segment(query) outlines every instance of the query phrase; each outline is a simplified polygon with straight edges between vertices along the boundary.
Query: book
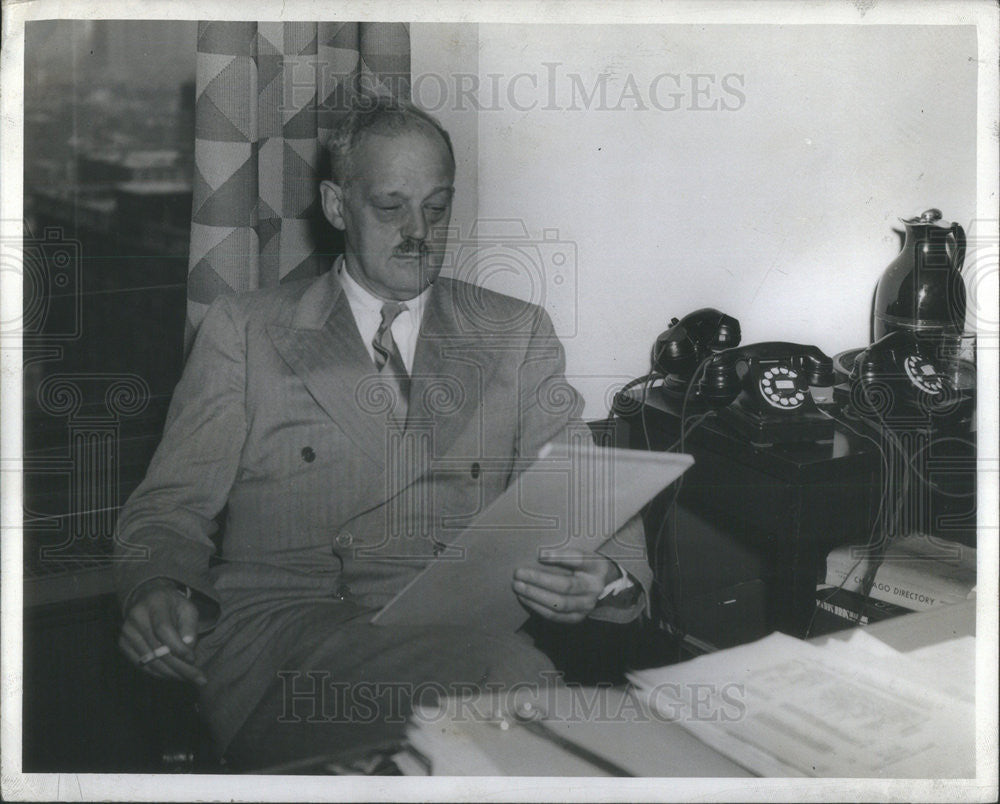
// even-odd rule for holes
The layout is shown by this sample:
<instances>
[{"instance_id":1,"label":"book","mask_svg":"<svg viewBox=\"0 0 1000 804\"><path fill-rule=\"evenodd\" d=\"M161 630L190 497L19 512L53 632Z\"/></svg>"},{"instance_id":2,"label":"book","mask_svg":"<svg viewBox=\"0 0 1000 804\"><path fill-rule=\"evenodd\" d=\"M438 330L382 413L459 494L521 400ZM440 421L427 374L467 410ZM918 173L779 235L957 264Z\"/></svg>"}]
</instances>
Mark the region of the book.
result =
<instances>
[{"instance_id":1,"label":"book","mask_svg":"<svg viewBox=\"0 0 1000 804\"><path fill-rule=\"evenodd\" d=\"M867 625L873 622L879 622L903 614L912 613L912 609L871 597L867 598L859 593L836 587L822 585L817 588L817 607L844 620L846 625Z\"/></svg>"},{"instance_id":2,"label":"book","mask_svg":"<svg viewBox=\"0 0 1000 804\"><path fill-rule=\"evenodd\" d=\"M960 602L972 596L976 585L976 550L966 546L934 539L921 533L894 540L888 547L877 571L870 593L871 598L898 605L910 610L919 611ZM863 580L874 562L863 545L847 545L835 549L827 556L825 584L856 593L862 592Z\"/></svg>"}]
</instances>

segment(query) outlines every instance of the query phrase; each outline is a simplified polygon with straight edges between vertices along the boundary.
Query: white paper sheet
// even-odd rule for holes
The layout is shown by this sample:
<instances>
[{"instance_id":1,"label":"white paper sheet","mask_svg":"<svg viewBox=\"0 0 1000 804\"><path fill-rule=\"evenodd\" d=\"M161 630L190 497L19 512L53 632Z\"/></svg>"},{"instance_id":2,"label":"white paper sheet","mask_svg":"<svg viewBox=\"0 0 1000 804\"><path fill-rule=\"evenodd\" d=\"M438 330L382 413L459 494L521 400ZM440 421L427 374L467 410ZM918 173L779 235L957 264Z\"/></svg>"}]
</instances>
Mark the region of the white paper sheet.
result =
<instances>
[{"instance_id":1,"label":"white paper sheet","mask_svg":"<svg viewBox=\"0 0 1000 804\"><path fill-rule=\"evenodd\" d=\"M516 478L509 488L451 543L449 552L459 557L435 560L371 620L377 625L433 624L489 626L501 632L516 630L528 616L511 589L513 571L519 567L533 565L547 550L569 546L589 551L601 550L609 558L630 558L628 546L608 541L650 499L675 480L695 461L687 454L603 448L587 442L553 447Z\"/></svg>"},{"instance_id":2,"label":"white paper sheet","mask_svg":"<svg viewBox=\"0 0 1000 804\"><path fill-rule=\"evenodd\" d=\"M641 689L650 705L671 716L709 745L763 776L786 776L916 778L962 777L975 776L974 711L972 703L934 683L925 657L875 655L840 640L818 646L776 633L759 641L677 665L633 674L630 678ZM933 659L940 663L943 647Z\"/></svg>"}]
</instances>

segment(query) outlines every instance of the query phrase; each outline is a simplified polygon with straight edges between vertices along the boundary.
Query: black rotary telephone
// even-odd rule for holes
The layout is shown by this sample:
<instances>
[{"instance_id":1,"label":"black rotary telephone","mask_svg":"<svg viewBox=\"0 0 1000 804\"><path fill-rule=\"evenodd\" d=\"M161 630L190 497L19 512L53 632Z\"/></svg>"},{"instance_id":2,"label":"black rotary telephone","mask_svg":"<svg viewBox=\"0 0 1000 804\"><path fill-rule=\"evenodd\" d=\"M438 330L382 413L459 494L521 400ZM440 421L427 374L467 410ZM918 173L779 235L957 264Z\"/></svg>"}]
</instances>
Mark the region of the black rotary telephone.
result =
<instances>
[{"instance_id":1,"label":"black rotary telephone","mask_svg":"<svg viewBox=\"0 0 1000 804\"><path fill-rule=\"evenodd\" d=\"M905 330L896 330L884 336L857 355L849 378L850 388L850 406L856 413L890 425L926 421L933 417L947 417L959 411L965 401L945 374L941 372L932 359L933 347Z\"/></svg>"},{"instance_id":2,"label":"black rotary telephone","mask_svg":"<svg viewBox=\"0 0 1000 804\"><path fill-rule=\"evenodd\" d=\"M673 318L668 329L659 335L653 346L651 358L653 372L664 375L664 393L669 398L682 398L685 394L696 369L708 357L722 350L737 346L740 342L741 334L738 320L713 308L701 308L679 319ZM698 389L692 389L696 399Z\"/></svg>"},{"instance_id":3,"label":"black rotary telephone","mask_svg":"<svg viewBox=\"0 0 1000 804\"><path fill-rule=\"evenodd\" d=\"M699 384L701 397L709 407L720 409L720 415L754 443L782 443L823 440L833 436L833 420L820 412L812 396L811 387L828 388L834 384L833 360L815 346L784 342L766 342L725 350L715 355L707 364Z\"/></svg>"}]
</instances>

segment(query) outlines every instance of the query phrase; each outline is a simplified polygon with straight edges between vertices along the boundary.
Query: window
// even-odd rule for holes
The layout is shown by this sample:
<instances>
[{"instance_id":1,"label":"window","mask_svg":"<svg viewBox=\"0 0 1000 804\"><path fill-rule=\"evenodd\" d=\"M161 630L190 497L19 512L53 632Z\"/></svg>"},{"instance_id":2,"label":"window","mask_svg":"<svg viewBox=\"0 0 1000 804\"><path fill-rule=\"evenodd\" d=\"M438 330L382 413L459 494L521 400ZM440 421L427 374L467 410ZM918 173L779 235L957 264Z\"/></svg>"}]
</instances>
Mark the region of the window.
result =
<instances>
[{"instance_id":1,"label":"window","mask_svg":"<svg viewBox=\"0 0 1000 804\"><path fill-rule=\"evenodd\" d=\"M99 573L98 590L109 590L107 567L118 509L142 478L160 435L170 396L182 369L194 133L196 22L82 21L30 21L26 27L24 177L24 293L25 603L42 602L65 593L67 572Z\"/></svg>"}]
</instances>

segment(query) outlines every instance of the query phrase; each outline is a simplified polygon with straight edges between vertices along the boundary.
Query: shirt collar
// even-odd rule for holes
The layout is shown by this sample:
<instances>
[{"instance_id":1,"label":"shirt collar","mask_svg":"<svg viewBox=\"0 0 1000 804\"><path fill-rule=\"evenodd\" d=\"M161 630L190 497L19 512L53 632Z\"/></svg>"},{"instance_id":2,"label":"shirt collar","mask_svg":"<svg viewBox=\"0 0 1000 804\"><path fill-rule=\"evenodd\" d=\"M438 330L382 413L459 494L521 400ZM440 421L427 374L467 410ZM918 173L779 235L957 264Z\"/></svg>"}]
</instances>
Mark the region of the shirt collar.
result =
<instances>
[{"instance_id":1,"label":"shirt collar","mask_svg":"<svg viewBox=\"0 0 1000 804\"><path fill-rule=\"evenodd\" d=\"M380 314L382 307L387 300L377 297L357 282L346 269L344 256L340 255L336 259L333 266L333 270L339 277L344 292L352 306L357 305L367 311ZM417 296L404 302L408 311L412 313L414 322L420 321L433 285L429 285Z\"/></svg>"}]
</instances>

